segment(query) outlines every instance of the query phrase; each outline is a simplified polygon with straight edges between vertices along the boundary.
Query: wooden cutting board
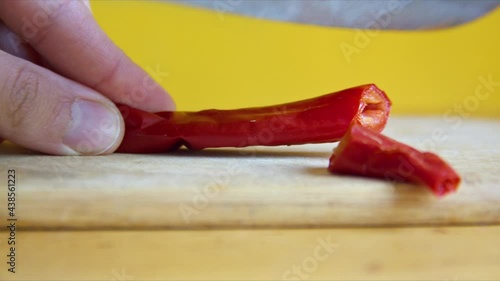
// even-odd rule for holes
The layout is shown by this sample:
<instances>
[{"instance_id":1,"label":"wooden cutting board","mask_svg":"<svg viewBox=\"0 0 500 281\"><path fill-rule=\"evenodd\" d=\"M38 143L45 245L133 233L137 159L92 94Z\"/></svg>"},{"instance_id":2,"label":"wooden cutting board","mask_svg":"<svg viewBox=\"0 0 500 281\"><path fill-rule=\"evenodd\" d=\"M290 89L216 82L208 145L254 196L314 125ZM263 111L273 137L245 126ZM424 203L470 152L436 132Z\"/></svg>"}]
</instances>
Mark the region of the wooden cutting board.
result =
<instances>
[{"instance_id":1,"label":"wooden cutting board","mask_svg":"<svg viewBox=\"0 0 500 281\"><path fill-rule=\"evenodd\" d=\"M496 224L500 222L500 120L465 120L458 117L454 119L411 117L392 117L384 133L418 148L434 151L452 164L464 179L457 193L441 199L436 198L424 187L407 184L396 184L380 180L332 175L327 172L328 159L335 144L209 150L196 152L184 150L169 154L155 155L118 154L96 157L61 157L41 155L8 145L0 146L0 161L1 178L0 207L5 210L7 199L7 169L15 169L17 177L17 208L18 226L25 229L122 228L139 228L296 227L438 225ZM6 212L1 211L0 220L6 220Z\"/></svg>"}]
</instances>

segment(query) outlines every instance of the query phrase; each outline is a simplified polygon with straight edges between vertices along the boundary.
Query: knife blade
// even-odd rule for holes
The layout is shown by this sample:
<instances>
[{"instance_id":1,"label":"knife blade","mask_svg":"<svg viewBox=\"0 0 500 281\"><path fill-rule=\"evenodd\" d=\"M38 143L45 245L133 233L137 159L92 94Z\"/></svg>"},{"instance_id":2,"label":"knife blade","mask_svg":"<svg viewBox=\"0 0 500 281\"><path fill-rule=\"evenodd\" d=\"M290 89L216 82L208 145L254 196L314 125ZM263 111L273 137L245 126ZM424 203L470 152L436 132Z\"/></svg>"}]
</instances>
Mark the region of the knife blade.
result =
<instances>
[{"instance_id":1,"label":"knife blade","mask_svg":"<svg viewBox=\"0 0 500 281\"><path fill-rule=\"evenodd\" d=\"M426 29L434 29L451 27L469 22L493 10L500 4L500 0L357 0L170 0L170 2L213 10L221 16L227 13L231 13L263 19L323 26L365 29L413 30Z\"/></svg>"}]
</instances>

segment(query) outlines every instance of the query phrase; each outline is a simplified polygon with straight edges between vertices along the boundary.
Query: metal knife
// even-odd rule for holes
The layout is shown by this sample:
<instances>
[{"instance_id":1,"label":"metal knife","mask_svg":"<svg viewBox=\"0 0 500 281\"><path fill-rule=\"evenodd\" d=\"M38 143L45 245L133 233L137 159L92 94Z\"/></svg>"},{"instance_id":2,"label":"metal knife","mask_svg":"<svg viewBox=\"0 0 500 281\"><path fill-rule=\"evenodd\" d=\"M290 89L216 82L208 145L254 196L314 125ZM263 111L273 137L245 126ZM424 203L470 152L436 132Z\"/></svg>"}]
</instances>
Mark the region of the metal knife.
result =
<instances>
[{"instance_id":1,"label":"metal knife","mask_svg":"<svg viewBox=\"0 0 500 281\"><path fill-rule=\"evenodd\" d=\"M170 0L170 2L215 10L221 17L228 13L233 13L253 17L272 20L326 26L365 29L376 29L409 30L446 28L462 24L475 19L493 10L500 4L500 0Z\"/></svg>"}]
</instances>

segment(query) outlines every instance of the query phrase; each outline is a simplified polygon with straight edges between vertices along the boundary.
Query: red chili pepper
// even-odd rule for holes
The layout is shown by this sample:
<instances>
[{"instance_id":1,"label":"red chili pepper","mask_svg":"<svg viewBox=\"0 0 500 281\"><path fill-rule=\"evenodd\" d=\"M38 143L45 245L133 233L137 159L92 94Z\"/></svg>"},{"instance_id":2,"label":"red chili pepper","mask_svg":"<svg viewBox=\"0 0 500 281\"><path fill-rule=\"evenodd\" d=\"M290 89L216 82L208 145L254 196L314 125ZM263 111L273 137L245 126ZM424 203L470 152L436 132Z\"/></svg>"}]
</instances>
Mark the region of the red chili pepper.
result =
<instances>
[{"instance_id":1,"label":"red chili pepper","mask_svg":"<svg viewBox=\"0 0 500 281\"><path fill-rule=\"evenodd\" d=\"M448 193L456 191L461 179L450 166L437 155L429 152L421 152L409 146L358 125L354 124L342 139L330 159L329 170L334 173L345 174L384 178L393 181L409 181L415 183L427 185L438 196L442 196Z\"/></svg>"},{"instance_id":2,"label":"red chili pepper","mask_svg":"<svg viewBox=\"0 0 500 281\"><path fill-rule=\"evenodd\" d=\"M196 112L166 112L150 113L131 108L123 105L119 106L125 121L126 129L124 139L118 151L133 153L150 153L172 151L183 145L190 149L197 150L206 148L225 147L242 147L256 145L264 145L268 146L331 142L338 141L346 132L350 123L354 120L372 130L381 131L385 126L390 110L391 104L385 93L372 84L347 89L315 98L280 105L263 107L231 110L207 110Z\"/></svg>"}]
</instances>

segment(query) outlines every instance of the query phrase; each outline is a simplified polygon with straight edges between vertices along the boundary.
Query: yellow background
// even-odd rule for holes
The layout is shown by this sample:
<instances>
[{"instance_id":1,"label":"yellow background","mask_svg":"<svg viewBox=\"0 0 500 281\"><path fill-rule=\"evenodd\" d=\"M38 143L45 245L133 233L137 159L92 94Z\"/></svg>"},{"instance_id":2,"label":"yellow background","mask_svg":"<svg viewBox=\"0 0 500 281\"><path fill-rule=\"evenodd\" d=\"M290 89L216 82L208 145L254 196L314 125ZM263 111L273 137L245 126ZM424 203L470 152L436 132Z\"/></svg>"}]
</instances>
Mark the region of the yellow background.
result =
<instances>
[{"instance_id":1,"label":"yellow background","mask_svg":"<svg viewBox=\"0 0 500 281\"><path fill-rule=\"evenodd\" d=\"M441 115L452 109L455 103L462 104L473 96L479 77L491 75L494 81L500 82L500 9L470 24L451 29L420 32L403 32L385 31L369 35L365 46L355 42L357 37L363 36L364 31L320 27L264 21L158 2L120 1L94 1L91 6L99 23L115 42L141 66L151 69L157 68L169 74L159 82L169 91L176 101L179 110L197 110L209 108L233 108L266 105L297 100L319 95L364 83L375 83L387 92L393 102L393 113ZM469 111L475 116L489 117L500 116L500 87L496 87L488 99L481 101L477 109L469 105ZM350 63L340 48L342 43L358 47L359 53L352 54Z\"/></svg>"}]
</instances>

